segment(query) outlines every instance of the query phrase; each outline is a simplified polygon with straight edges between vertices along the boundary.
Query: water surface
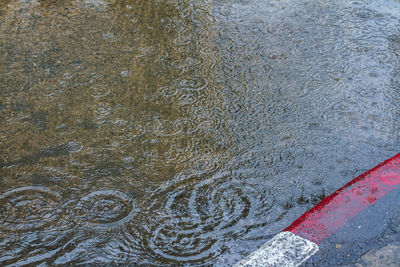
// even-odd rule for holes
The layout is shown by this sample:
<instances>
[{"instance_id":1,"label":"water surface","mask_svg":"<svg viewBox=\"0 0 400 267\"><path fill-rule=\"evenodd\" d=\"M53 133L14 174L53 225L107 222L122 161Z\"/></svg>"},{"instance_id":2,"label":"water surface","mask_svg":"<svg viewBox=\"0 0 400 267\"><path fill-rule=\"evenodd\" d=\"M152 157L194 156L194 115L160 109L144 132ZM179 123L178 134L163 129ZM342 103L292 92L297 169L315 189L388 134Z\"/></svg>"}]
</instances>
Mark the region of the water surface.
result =
<instances>
[{"instance_id":1,"label":"water surface","mask_svg":"<svg viewBox=\"0 0 400 267\"><path fill-rule=\"evenodd\" d=\"M194 0L190 1L80 0L7 0L0 3L0 265L49 264L83 264L232 265L258 247L327 195L357 175L399 151L399 78L400 64L399 3L395 1L254 1Z\"/></svg>"}]
</instances>

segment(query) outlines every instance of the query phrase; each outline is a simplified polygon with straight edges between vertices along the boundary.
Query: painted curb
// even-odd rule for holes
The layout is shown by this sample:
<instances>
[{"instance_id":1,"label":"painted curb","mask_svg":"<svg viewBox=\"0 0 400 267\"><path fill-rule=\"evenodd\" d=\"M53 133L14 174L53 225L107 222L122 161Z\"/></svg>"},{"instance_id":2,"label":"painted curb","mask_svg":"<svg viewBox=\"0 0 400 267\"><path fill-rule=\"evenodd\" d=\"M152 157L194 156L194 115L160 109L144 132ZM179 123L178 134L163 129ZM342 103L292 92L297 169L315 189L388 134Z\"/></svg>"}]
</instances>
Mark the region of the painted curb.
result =
<instances>
[{"instance_id":1,"label":"painted curb","mask_svg":"<svg viewBox=\"0 0 400 267\"><path fill-rule=\"evenodd\" d=\"M357 177L335 192L321 201L314 207L305 213L280 233L276 235L259 249L234 266L298 266L304 262L318 251L318 244L334 233L347 222L369 206L373 204L386 194L400 186L400 153L381 163L375 167Z\"/></svg>"}]
</instances>

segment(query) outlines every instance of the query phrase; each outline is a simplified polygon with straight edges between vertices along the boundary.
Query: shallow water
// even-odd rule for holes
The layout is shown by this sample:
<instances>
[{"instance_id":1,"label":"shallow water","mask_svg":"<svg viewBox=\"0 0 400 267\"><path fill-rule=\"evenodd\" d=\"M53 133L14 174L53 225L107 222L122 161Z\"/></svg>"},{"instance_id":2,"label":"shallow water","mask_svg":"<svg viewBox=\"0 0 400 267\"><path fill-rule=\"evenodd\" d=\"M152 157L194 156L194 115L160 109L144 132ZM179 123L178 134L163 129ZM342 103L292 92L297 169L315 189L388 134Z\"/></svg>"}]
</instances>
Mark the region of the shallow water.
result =
<instances>
[{"instance_id":1,"label":"shallow water","mask_svg":"<svg viewBox=\"0 0 400 267\"><path fill-rule=\"evenodd\" d=\"M0 4L0 202L0 265L49 264L155 264L232 265L255 249L324 197L357 175L398 152L400 137L399 101L400 5L398 1L221 1L47 0L2 0Z\"/></svg>"}]
</instances>

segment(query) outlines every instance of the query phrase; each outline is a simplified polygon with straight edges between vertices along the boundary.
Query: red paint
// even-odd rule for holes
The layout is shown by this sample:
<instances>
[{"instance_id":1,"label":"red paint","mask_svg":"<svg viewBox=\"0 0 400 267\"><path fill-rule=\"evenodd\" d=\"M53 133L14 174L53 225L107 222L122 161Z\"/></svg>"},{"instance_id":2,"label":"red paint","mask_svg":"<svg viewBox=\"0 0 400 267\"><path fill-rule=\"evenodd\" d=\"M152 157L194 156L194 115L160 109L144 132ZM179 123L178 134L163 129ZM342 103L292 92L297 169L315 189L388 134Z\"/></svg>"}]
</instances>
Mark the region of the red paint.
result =
<instances>
[{"instance_id":1,"label":"red paint","mask_svg":"<svg viewBox=\"0 0 400 267\"><path fill-rule=\"evenodd\" d=\"M400 153L395 156L387 160L370 170L357 177L335 192L321 201L313 208L308 211L290 225L283 231L289 231L293 233L316 243L320 243L324 239L328 237L338 230L341 226L360 212L394 189L400 186Z\"/></svg>"}]
</instances>

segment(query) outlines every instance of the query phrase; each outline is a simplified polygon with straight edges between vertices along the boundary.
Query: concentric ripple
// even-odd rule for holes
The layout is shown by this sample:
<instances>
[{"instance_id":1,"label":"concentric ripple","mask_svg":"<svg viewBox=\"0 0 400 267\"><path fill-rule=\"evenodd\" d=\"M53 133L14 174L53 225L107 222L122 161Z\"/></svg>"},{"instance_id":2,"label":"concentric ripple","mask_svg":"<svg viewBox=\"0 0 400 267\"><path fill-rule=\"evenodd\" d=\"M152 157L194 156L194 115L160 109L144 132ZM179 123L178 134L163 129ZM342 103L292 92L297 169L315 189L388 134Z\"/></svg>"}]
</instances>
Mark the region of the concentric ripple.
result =
<instances>
[{"instance_id":1,"label":"concentric ripple","mask_svg":"<svg viewBox=\"0 0 400 267\"><path fill-rule=\"evenodd\" d=\"M208 233L204 233L203 227L199 224L193 223L192 219L188 218L179 218L181 219L171 220L161 225L153 232L153 236L149 241L149 246L157 255L169 260L184 262L200 262L209 261L221 253L221 249L218 246L218 239Z\"/></svg>"},{"instance_id":2,"label":"concentric ripple","mask_svg":"<svg viewBox=\"0 0 400 267\"><path fill-rule=\"evenodd\" d=\"M164 258L177 260L186 262L190 261L209 260L222 253L225 249L217 240L235 238L245 235L252 228L266 225L277 219L276 212L271 212L274 206L275 196L273 189L263 177L254 178L255 174L239 173L219 173L210 178L205 175L203 177L193 176L179 182L168 185L151 198L164 198L164 205L160 209L167 213L168 221L160 224L152 234L150 246L153 251Z\"/></svg>"},{"instance_id":3,"label":"concentric ripple","mask_svg":"<svg viewBox=\"0 0 400 267\"><path fill-rule=\"evenodd\" d=\"M59 219L62 211L59 208L59 202L61 199L59 194L44 187L22 187L7 192L0 196L0 228L9 231L31 231L44 228L50 225Z\"/></svg>"},{"instance_id":4,"label":"concentric ripple","mask_svg":"<svg viewBox=\"0 0 400 267\"><path fill-rule=\"evenodd\" d=\"M198 183L194 188L193 194L191 196L189 202L189 206L194 214L197 213L203 221L207 221L210 227L220 230L233 226L241 219L245 218L248 216L251 206L251 200L245 193L246 185L239 182L241 181L235 181L225 182L211 179ZM267 202L267 206L271 205Z\"/></svg>"},{"instance_id":5,"label":"concentric ripple","mask_svg":"<svg viewBox=\"0 0 400 267\"><path fill-rule=\"evenodd\" d=\"M70 141L67 145L67 151L70 153L75 153L80 152L83 148L82 144L78 142L72 141Z\"/></svg>"},{"instance_id":6,"label":"concentric ripple","mask_svg":"<svg viewBox=\"0 0 400 267\"><path fill-rule=\"evenodd\" d=\"M110 94L111 90L107 85L95 85L91 87L90 87L89 91L91 96L95 98L101 98L106 96Z\"/></svg>"},{"instance_id":7,"label":"concentric ripple","mask_svg":"<svg viewBox=\"0 0 400 267\"><path fill-rule=\"evenodd\" d=\"M111 190L102 190L93 192L84 197L73 207L76 218L78 221L93 227L112 227L123 224L132 219L136 212L135 205L132 199L120 192Z\"/></svg>"},{"instance_id":8,"label":"concentric ripple","mask_svg":"<svg viewBox=\"0 0 400 267\"><path fill-rule=\"evenodd\" d=\"M187 77L185 78L180 80L178 84L179 88L180 88L185 91L199 91L203 89L207 86L207 82L206 80L199 77Z\"/></svg>"}]
</instances>

